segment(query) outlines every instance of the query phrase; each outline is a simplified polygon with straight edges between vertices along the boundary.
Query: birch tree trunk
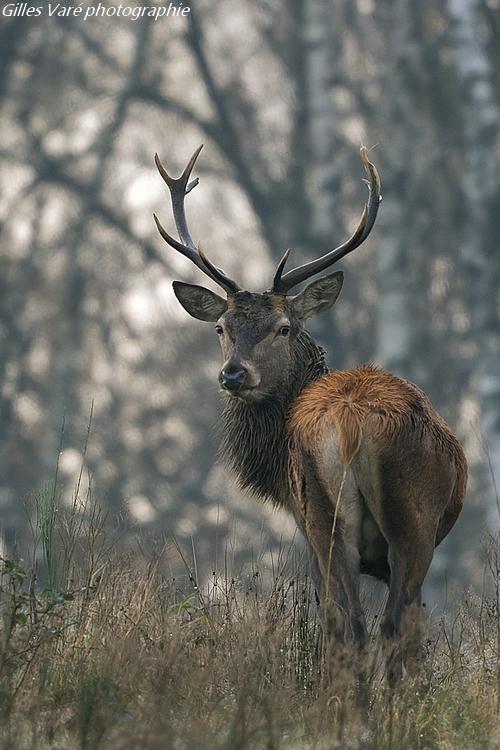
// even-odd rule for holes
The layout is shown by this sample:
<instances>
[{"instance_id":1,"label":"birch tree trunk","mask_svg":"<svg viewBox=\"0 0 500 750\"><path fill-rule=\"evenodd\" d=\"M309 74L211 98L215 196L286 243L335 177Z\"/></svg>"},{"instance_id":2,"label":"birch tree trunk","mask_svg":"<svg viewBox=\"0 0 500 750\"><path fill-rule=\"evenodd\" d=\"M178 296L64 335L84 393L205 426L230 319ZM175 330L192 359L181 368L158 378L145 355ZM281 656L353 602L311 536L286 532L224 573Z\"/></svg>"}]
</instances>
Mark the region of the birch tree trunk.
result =
<instances>
[{"instance_id":1,"label":"birch tree trunk","mask_svg":"<svg viewBox=\"0 0 500 750\"><path fill-rule=\"evenodd\" d=\"M308 136L308 149L310 160L310 173L314 186L314 197L311 202L311 235L323 238L332 238L335 221L335 184L338 177L336 166L336 119L334 110L331 81L333 68L333 51L334 47L330 25L332 9L327 0L308 0L304 20L304 35L306 55L306 84Z\"/></svg>"},{"instance_id":2,"label":"birch tree trunk","mask_svg":"<svg viewBox=\"0 0 500 750\"><path fill-rule=\"evenodd\" d=\"M449 12L455 24L455 46L456 64L463 90L463 118L465 150L462 182L464 222L460 255L466 286L464 290L471 313L472 333L477 349L476 369L474 375L474 384L479 406L481 432L487 448L496 487L500 489L500 320L495 292L494 253L498 253L498 243L495 239L495 214L498 197L498 171L496 153L498 146L498 119L500 114L495 100L492 70L482 42L478 2L474 0L449 0ZM493 502L490 520L492 526L498 523L497 509Z\"/></svg>"},{"instance_id":3,"label":"birch tree trunk","mask_svg":"<svg viewBox=\"0 0 500 750\"><path fill-rule=\"evenodd\" d=\"M341 5L334 6L329 0L306 0L303 5L302 28L304 63L304 101L298 104L303 113L305 142L302 146L304 165L303 199L307 204L308 227L304 237L304 251L308 258L317 257L344 239L345 223L342 217L341 196L350 156L348 150L341 147L345 115L337 110L335 103L335 95L342 68L342 40L338 30ZM330 364L336 367L344 366L345 353L344 338L333 317L319 317L312 322L312 330L317 337L336 353Z\"/></svg>"},{"instance_id":4,"label":"birch tree trunk","mask_svg":"<svg viewBox=\"0 0 500 750\"><path fill-rule=\"evenodd\" d=\"M409 0L403 0L397 3L381 4L377 10L381 47L377 52L387 56L382 87L385 101L389 104L389 112L383 112L382 132L384 136L385 154L382 191L383 195L378 228L383 244L378 255L378 289L376 357L378 363L397 373L422 382L424 375L415 371L418 367L414 355L414 339L419 317L414 310L415 301L412 295L412 274L415 268L412 249L414 225L419 208L414 203L415 186L413 182L422 168L422 138L418 123L413 91L407 84L408 71L414 72L418 66L420 49L414 38ZM387 115L390 124L387 132ZM420 161L418 168L414 161Z\"/></svg>"}]
</instances>

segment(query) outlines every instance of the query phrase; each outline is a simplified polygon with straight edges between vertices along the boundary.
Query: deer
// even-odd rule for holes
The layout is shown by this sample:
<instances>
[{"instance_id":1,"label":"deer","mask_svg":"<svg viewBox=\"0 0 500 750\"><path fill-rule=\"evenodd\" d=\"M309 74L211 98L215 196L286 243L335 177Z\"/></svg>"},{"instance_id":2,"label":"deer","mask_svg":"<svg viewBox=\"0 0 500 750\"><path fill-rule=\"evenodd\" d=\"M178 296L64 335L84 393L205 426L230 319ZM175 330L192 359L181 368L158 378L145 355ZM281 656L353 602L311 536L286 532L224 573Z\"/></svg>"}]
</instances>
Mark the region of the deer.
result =
<instances>
[{"instance_id":1,"label":"deer","mask_svg":"<svg viewBox=\"0 0 500 750\"><path fill-rule=\"evenodd\" d=\"M194 243L186 221L185 198L200 181L190 177L202 147L198 147L179 178L171 178L156 153L155 164L170 193L171 205L179 240L168 234L155 213L153 217L160 235L168 245L192 261L197 268L224 291L224 296L198 285L174 280L172 290L185 311L197 320L213 323L221 346L223 363L218 378L223 397L221 455L241 486L260 499L291 512L310 550L313 580L321 606L324 637L333 642L350 643L362 650L367 640L366 618L360 599L360 578L362 573L384 582L389 591L381 623L381 634L388 646L388 669L394 681L402 676L402 652L393 646L404 632L404 621L413 608L420 609L421 589L436 548L452 529L462 509L467 479L467 464L462 447L446 422L435 410L424 392L411 382L368 363L345 371L328 370L323 349L303 327L307 318L332 309L344 284L341 270L319 277L296 294L289 294L296 286L331 267L366 241L375 222L381 199L381 179L364 146L359 149L369 194L357 227L349 239L317 258L285 272L289 249L282 254L270 289L257 294L241 288Z\"/></svg>"}]
</instances>

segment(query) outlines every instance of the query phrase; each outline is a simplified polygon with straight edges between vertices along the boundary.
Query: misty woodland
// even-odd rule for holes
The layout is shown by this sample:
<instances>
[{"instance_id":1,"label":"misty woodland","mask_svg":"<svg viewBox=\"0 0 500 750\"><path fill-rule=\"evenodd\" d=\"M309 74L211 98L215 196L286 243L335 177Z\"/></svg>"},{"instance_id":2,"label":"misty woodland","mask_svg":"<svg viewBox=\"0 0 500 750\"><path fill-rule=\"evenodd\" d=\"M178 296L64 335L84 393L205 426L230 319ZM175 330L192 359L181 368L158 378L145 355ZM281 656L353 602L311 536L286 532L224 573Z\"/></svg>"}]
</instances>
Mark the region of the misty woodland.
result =
<instances>
[{"instance_id":1,"label":"misty woodland","mask_svg":"<svg viewBox=\"0 0 500 750\"><path fill-rule=\"evenodd\" d=\"M303 749L494 748L500 746L500 269L499 238L500 9L496 0L230 0L199 0L194 7L185 3L45 5L3 2L0 29L0 250L2 261L0 305L0 746L9 750L29 748ZM169 192L202 142L203 149L172 206Z\"/></svg>"}]
</instances>

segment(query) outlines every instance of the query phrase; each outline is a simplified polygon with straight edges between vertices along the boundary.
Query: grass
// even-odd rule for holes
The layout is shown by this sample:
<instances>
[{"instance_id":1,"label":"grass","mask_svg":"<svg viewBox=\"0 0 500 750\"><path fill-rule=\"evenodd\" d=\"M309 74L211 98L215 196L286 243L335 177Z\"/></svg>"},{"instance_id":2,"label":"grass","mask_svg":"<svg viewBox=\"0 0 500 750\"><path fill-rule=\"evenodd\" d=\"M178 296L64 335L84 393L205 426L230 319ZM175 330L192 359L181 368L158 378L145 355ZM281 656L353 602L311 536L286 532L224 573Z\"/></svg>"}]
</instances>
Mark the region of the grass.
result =
<instances>
[{"instance_id":1,"label":"grass","mask_svg":"<svg viewBox=\"0 0 500 750\"><path fill-rule=\"evenodd\" d=\"M30 564L13 559L1 561L0 732L2 750L90 748L192 750L299 750L435 748L500 748L500 545L490 539L484 595L465 594L451 614L428 626L419 669L392 691L380 673L379 640L375 633L366 658L374 666L364 702L360 700L349 653L337 652L325 665L313 591L299 564L287 566L279 559L271 585L264 585L258 566L238 581L215 569L203 588L179 549L186 572L182 589L165 564L165 550L149 557L143 553L118 554L105 533L105 520L89 492L81 502L77 490L70 508L62 505L53 486L37 497ZM37 558L44 560L45 581L38 581Z\"/></svg>"}]
</instances>

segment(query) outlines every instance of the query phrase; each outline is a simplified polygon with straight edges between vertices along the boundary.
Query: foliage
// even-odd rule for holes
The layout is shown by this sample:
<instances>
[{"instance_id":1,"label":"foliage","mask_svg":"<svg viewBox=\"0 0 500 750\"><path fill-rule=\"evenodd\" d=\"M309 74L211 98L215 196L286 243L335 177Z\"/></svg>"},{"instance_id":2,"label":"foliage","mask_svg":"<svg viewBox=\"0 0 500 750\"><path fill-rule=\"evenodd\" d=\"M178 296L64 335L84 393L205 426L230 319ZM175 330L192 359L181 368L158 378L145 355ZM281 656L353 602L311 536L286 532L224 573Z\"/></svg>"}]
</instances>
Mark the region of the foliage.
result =
<instances>
[{"instance_id":1,"label":"foliage","mask_svg":"<svg viewBox=\"0 0 500 750\"><path fill-rule=\"evenodd\" d=\"M500 6L495 0L231 0L196 0L188 17L162 20L117 18L3 17L0 33L0 253L3 271L0 281L0 497L3 533L8 547L27 538L22 499L51 474L63 410L69 413L60 465L61 503L66 503L79 468L90 400L95 399L94 436L85 459L109 513L129 508L130 524L172 532L185 544L195 532L201 566L209 566L215 537L222 555L237 517L239 561L248 560L249 541L265 530L267 547L276 550L286 522L242 497L216 465L217 345L211 329L190 321L177 306L171 291L171 280L200 281L200 275L159 240L151 216L154 210L173 232L164 185L153 165L155 150L175 175L201 141L206 144L196 169L201 185L189 194L187 209L194 235L217 264L250 289L266 288L283 249L290 245L293 265L309 259L345 239L356 224L366 194L357 149L365 141L381 173L383 200L375 229L366 244L342 262L347 279L336 311L310 324L337 369L372 360L421 385L463 441L472 468L469 497L462 521L440 551L433 585L445 566L449 576L481 585L480 559L468 542L491 527L494 499L482 447L481 433L488 446L494 473L500 453L499 264L498 242L500 66L497 52Z\"/></svg>"},{"instance_id":2,"label":"foliage","mask_svg":"<svg viewBox=\"0 0 500 750\"><path fill-rule=\"evenodd\" d=\"M93 546L95 513L87 506L72 508L83 537L73 537L72 588L54 591L36 586L36 566L26 570L21 561L1 560L1 597L2 631L0 662L0 731L4 750L31 748L171 748L191 750L376 748L382 750L409 748L492 748L498 745L500 654L500 572L498 540L490 539L488 578L483 597L465 595L455 612L429 625L419 668L392 691L383 677L376 628L364 659L370 676L364 688L354 677L353 654L339 649L327 659L322 649L314 596L308 579L298 566L286 573L286 553L277 561L271 587L264 585L259 567L238 581L214 569L209 585L202 591L180 548L188 584L182 591L178 579L165 572L166 549L153 556L115 554L101 537L100 549L77 565L76 550ZM61 562L66 522L56 516L54 558ZM88 561L98 557L103 563L92 571ZM55 569L56 580L66 580L62 570Z\"/></svg>"}]
</instances>

